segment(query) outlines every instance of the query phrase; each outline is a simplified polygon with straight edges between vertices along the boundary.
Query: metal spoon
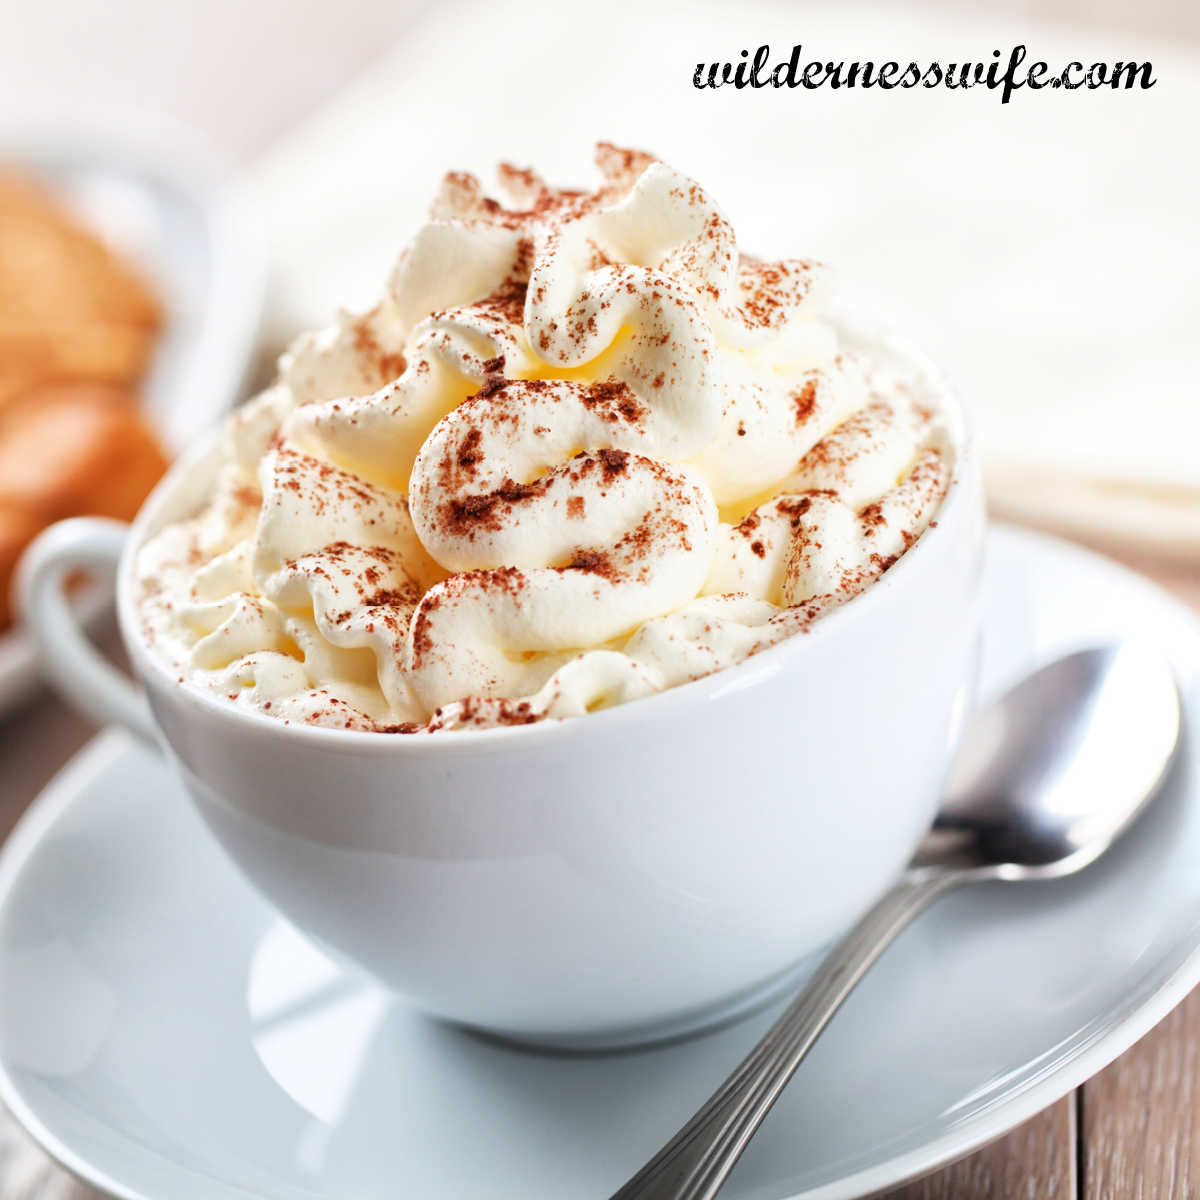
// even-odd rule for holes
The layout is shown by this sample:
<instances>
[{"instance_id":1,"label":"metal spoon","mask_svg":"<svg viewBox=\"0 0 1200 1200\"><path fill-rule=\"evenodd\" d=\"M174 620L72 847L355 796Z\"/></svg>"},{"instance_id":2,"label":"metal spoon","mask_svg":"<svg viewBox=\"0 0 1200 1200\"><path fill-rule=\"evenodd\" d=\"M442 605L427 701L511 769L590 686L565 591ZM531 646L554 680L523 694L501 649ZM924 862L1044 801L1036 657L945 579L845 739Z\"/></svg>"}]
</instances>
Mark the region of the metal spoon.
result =
<instances>
[{"instance_id":1,"label":"metal spoon","mask_svg":"<svg viewBox=\"0 0 1200 1200\"><path fill-rule=\"evenodd\" d=\"M935 898L957 885L985 880L1022 881L1063 877L1095 861L1140 814L1158 790L1177 752L1181 703L1171 671L1158 654L1134 643L1123 643L1075 653L1038 670L973 720L958 756L935 825L908 871L829 954L803 991L724 1084L660 1152L611 1198L615 1200L704 1200L716 1194L785 1085L849 993L900 931Z\"/></svg>"}]
</instances>

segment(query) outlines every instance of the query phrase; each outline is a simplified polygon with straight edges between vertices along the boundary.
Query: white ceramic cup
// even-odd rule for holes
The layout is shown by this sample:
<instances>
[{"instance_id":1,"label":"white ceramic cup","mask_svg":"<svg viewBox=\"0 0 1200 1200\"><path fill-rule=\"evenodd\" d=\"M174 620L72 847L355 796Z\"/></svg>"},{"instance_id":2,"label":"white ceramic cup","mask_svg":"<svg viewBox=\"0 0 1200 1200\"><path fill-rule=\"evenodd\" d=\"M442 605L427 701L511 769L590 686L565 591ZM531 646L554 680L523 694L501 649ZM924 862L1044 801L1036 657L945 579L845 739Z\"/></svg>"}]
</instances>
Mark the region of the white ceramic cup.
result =
<instances>
[{"instance_id":1,"label":"white ceramic cup","mask_svg":"<svg viewBox=\"0 0 1200 1200\"><path fill-rule=\"evenodd\" d=\"M161 745L215 836L249 879L289 919L324 948L435 1014L524 1040L575 1047L632 1044L695 1029L756 1003L796 978L899 874L929 823L973 692L983 520L976 452L958 403L948 399L958 455L954 479L935 523L881 580L802 634L722 672L656 696L565 722L424 736L389 735L290 725L238 708L178 678L144 641L135 609L134 562L137 550L162 524L195 511L216 466L216 439L175 465L130 527L92 519L66 521L44 533L25 556L19 599L51 676L67 697L101 722L118 722ZM64 580L82 568L115 575L120 626L144 694L86 641L64 596Z\"/></svg>"}]
</instances>

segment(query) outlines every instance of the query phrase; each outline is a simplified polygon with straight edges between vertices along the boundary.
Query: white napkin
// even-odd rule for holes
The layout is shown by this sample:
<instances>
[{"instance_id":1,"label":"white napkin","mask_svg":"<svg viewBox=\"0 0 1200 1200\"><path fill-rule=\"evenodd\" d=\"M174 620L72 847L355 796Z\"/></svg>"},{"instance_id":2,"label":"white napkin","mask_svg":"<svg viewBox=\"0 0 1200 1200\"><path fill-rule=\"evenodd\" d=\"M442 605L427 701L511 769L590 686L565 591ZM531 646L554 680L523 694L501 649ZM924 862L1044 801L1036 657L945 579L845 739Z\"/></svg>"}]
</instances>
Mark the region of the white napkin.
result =
<instances>
[{"instance_id":1,"label":"white napkin","mask_svg":"<svg viewBox=\"0 0 1200 1200\"><path fill-rule=\"evenodd\" d=\"M535 164L553 179L588 181L591 145L598 137L650 148L715 191L746 248L766 255L817 254L834 264L855 289L869 291L947 366L976 411L994 505L1023 517L1200 554L1200 142L1200 53L1124 33L1107 35L1055 28L1018 16L927 8L862 5L775 5L764 0L568 5L542 0L512 7L462 0L429 8L407 37L327 108L276 146L254 171L275 239L274 329L282 333L327 320L336 303L367 303L425 206L440 173L453 165L487 174L500 157ZM1021 43L1056 70L1070 61L1152 60L1158 84L1148 91L1022 90L1005 106L991 90L694 90L696 63L732 59L764 42L781 58L799 41L807 60L987 61Z\"/></svg>"}]
</instances>

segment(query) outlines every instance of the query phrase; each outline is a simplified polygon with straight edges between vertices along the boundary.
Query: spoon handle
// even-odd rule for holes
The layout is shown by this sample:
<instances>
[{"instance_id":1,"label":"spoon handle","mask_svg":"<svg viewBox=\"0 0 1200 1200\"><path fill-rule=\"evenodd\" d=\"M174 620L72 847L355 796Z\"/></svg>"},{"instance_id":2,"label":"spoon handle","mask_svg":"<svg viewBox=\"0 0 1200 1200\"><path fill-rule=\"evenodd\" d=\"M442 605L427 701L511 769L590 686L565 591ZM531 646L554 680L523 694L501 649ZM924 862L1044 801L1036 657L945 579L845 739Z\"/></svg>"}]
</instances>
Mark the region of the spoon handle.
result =
<instances>
[{"instance_id":1,"label":"spoon handle","mask_svg":"<svg viewBox=\"0 0 1200 1200\"><path fill-rule=\"evenodd\" d=\"M961 878L959 871L916 869L909 872L883 896L825 958L805 988L726 1081L664 1147L613 1196L610 1200L708 1200L717 1193L762 1121L796 1069L847 996L888 945L929 902Z\"/></svg>"}]
</instances>

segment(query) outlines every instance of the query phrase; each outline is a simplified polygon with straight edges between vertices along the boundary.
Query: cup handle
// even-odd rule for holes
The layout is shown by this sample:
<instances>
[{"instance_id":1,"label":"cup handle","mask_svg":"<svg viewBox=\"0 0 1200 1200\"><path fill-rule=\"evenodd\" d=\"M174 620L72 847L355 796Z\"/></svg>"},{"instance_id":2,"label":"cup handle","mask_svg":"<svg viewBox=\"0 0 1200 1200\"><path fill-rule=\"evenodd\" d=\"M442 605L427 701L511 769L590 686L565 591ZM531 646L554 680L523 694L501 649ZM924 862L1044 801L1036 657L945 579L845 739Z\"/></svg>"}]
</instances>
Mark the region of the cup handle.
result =
<instances>
[{"instance_id":1,"label":"cup handle","mask_svg":"<svg viewBox=\"0 0 1200 1200\"><path fill-rule=\"evenodd\" d=\"M49 527L26 549L17 574L17 606L37 645L46 674L64 698L100 725L118 723L146 742L158 746L155 727L144 692L98 650L86 636L66 595L66 579L83 568L100 579L100 585L115 593L116 571L129 526L114 520L95 518L72 518Z\"/></svg>"}]
</instances>

